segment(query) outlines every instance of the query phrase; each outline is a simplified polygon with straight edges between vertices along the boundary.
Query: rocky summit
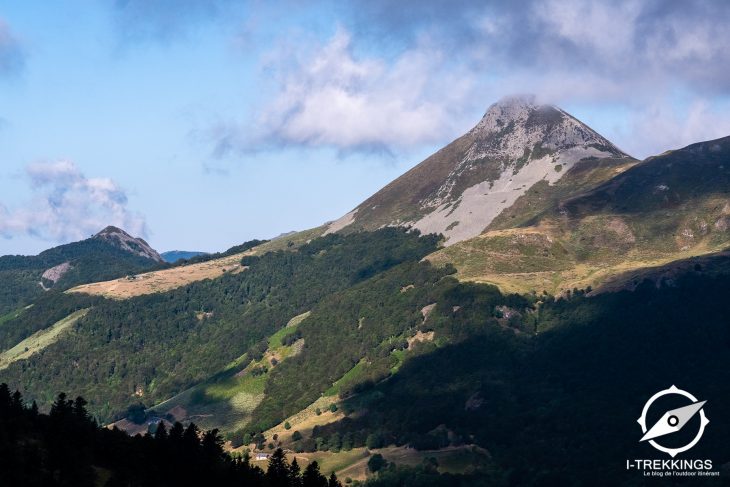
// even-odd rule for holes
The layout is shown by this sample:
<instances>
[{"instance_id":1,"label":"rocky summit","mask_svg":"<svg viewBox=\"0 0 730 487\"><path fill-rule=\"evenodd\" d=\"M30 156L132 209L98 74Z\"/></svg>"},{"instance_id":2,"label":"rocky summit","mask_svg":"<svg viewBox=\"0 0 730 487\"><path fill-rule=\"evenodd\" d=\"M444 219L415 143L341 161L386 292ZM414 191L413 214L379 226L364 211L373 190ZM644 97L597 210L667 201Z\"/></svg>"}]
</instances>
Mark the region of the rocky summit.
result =
<instances>
[{"instance_id":1,"label":"rocky summit","mask_svg":"<svg viewBox=\"0 0 730 487\"><path fill-rule=\"evenodd\" d=\"M514 96L505 98L492 105L475 127L386 186L349 213L329 225L327 232L362 230L372 230L385 226L408 226L426 233L442 233L448 245L479 235L501 212L511 206L535 184L542 181L552 184L566 176L577 163L613 159L632 159L602 136L574 117L555 106L538 104L532 96Z\"/></svg>"},{"instance_id":2,"label":"rocky summit","mask_svg":"<svg viewBox=\"0 0 730 487\"><path fill-rule=\"evenodd\" d=\"M164 262L164 260L157 251L152 248L144 239L133 237L121 229L113 226L108 226L95 235L94 238L106 241L125 251L160 262Z\"/></svg>"}]
</instances>

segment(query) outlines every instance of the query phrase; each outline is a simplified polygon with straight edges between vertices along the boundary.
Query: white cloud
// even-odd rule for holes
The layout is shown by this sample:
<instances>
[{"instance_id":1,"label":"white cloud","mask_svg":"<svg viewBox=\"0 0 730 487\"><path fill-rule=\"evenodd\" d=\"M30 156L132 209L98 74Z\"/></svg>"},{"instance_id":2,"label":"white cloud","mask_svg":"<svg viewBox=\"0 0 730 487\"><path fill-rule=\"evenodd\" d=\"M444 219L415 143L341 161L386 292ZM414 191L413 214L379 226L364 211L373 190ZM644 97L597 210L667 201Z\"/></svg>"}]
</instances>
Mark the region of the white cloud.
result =
<instances>
[{"instance_id":1,"label":"white cloud","mask_svg":"<svg viewBox=\"0 0 730 487\"><path fill-rule=\"evenodd\" d=\"M390 62L380 58L355 55L349 32L341 29L327 43L308 56L299 56L299 60L293 64L291 51L270 56L272 69L276 73L279 88L272 101L261 108L254 129L231 126L218 127L219 148L255 149L280 144L293 144L311 146L331 146L343 149L391 150L439 140L453 132L453 123L472 89L471 78L461 70L448 66L443 53L424 39L417 46L404 52Z\"/></svg>"},{"instance_id":2,"label":"white cloud","mask_svg":"<svg viewBox=\"0 0 730 487\"><path fill-rule=\"evenodd\" d=\"M579 0L552 0L533 4L534 20L544 28L543 35L547 38L553 38L549 44L550 50L555 49L555 41L566 41L571 44L570 53L578 49L591 52L596 61L604 63L626 63L625 53L633 48L635 37L635 23L641 11L640 6L637 1L617 2L612 4ZM543 53L549 56L550 52Z\"/></svg>"},{"instance_id":3,"label":"white cloud","mask_svg":"<svg viewBox=\"0 0 730 487\"><path fill-rule=\"evenodd\" d=\"M660 102L645 107L632 118L627 124L629 132L626 137L626 150L641 157L658 154L665 151L681 148L694 143L724 137L730 135L730 121L725 113L717 110L715 106L702 99L694 99L685 107L672 107Z\"/></svg>"},{"instance_id":4,"label":"white cloud","mask_svg":"<svg viewBox=\"0 0 730 487\"><path fill-rule=\"evenodd\" d=\"M445 0L404 0L396 4L380 0L354 3L349 23L326 42L293 36L291 30L282 35L289 47L270 50L263 70L259 105L246 120L219 124L209 133L217 144L217 153L287 147L333 147L344 151L379 150L404 153L427 144L447 143L477 121L474 114L505 95L534 92L542 102L582 107L618 108L626 114L617 130L596 127L620 136L615 142L637 156L648 156L668 142L692 142L720 135L730 120L716 105L730 93L730 49L730 3L675 0L619 0L610 4L593 0L499 1L485 3ZM680 96L693 100L677 109ZM600 125L600 118L583 120L592 125ZM651 129L660 125L668 135Z\"/></svg>"},{"instance_id":5,"label":"white cloud","mask_svg":"<svg viewBox=\"0 0 730 487\"><path fill-rule=\"evenodd\" d=\"M109 178L87 178L75 164L69 161L31 163L26 168L26 173L34 198L24 206L12 209L0 203L0 235L6 238L22 235L29 235L56 242L65 242L83 239L109 225L114 225L125 229L132 234L146 236L147 232L144 217L127 209L127 197L125 191Z\"/></svg>"}]
</instances>

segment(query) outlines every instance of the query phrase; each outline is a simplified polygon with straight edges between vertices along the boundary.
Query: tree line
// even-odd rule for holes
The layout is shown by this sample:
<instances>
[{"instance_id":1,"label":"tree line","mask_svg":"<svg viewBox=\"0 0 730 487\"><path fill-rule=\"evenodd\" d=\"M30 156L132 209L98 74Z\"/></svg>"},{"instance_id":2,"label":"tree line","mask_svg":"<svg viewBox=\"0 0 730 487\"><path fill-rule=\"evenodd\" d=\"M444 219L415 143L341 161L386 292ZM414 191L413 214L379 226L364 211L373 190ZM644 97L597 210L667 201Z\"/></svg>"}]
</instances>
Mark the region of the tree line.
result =
<instances>
[{"instance_id":1,"label":"tree line","mask_svg":"<svg viewBox=\"0 0 730 487\"><path fill-rule=\"evenodd\" d=\"M257 487L342 487L334 472L327 479L320 471L317 462L311 462L302 470L294 459L290 464L280 448L271 455L266 471L250 463L249 455L233 456L223 450L223 442L217 430L201 431L192 423L186 427L177 422L168 429L160 422L154 435L149 433L132 437L119 430L100 427L88 412L84 398L69 399L64 393L58 395L47 414L40 413L35 402L26 405L20 392L11 393L6 383L0 385L0 467L2 486L51 487L59 486L78 487L95 486L116 487L234 485Z\"/></svg>"}]
</instances>

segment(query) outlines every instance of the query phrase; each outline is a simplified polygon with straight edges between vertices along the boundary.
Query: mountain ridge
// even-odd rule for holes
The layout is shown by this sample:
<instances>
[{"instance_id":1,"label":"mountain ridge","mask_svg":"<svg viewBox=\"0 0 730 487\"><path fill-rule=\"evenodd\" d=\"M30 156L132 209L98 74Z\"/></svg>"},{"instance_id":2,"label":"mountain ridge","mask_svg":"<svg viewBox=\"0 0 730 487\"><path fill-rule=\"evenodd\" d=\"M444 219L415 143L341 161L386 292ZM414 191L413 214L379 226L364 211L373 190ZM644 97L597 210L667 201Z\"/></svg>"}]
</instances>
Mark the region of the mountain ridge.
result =
<instances>
[{"instance_id":1,"label":"mountain ridge","mask_svg":"<svg viewBox=\"0 0 730 487\"><path fill-rule=\"evenodd\" d=\"M447 246L479 234L504 210L508 208L523 194L537 183L544 180L551 184L559 180L579 161L612 159L634 160L592 129L556 106L536 104L534 96L505 97L491 106L475 127L387 185L353 210L329 225L326 233L341 231L373 230L385 226L408 226L426 233L443 233Z\"/></svg>"},{"instance_id":2,"label":"mountain ridge","mask_svg":"<svg viewBox=\"0 0 730 487\"><path fill-rule=\"evenodd\" d=\"M155 250L143 239L139 237L133 237L123 230L110 224L91 238L104 240L128 252L159 262L165 262L159 253Z\"/></svg>"},{"instance_id":3,"label":"mountain ridge","mask_svg":"<svg viewBox=\"0 0 730 487\"><path fill-rule=\"evenodd\" d=\"M617 290L616 282L626 282L622 275L646 275L641 269L671 267L672 262L713 254L730 248L730 136L694 144L645 159L639 163L609 168L618 171L610 177L603 177L561 192L561 184L556 184L549 194L543 186L539 191L526 193L518 203L507 212L510 218L503 218L480 235L436 252L428 257L434 263L455 265L461 280L492 283L512 292L546 291L558 294L577 287L598 289L604 285Z\"/></svg>"}]
</instances>

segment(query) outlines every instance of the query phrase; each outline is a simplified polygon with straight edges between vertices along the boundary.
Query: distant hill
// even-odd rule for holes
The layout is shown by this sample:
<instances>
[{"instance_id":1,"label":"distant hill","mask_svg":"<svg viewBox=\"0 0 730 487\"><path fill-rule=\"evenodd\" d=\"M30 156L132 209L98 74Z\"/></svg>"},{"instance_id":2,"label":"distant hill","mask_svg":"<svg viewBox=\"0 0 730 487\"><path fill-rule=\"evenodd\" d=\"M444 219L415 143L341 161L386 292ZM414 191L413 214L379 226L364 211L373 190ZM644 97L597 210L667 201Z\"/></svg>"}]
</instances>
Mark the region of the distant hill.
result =
<instances>
[{"instance_id":1,"label":"distant hill","mask_svg":"<svg viewBox=\"0 0 730 487\"><path fill-rule=\"evenodd\" d=\"M0 289L0 316L8 312L31 303L33 299L51 290L63 290L78 284L108 279L138 272L156 267L163 261L159 254L142 239L133 237L120 229L110 226L88 239L52 248L34 256L0 256L0 282L4 282Z\"/></svg>"},{"instance_id":2,"label":"distant hill","mask_svg":"<svg viewBox=\"0 0 730 487\"><path fill-rule=\"evenodd\" d=\"M174 250L165 252L160 254L164 261L170 263L174 263L180 260L185 260L190 259L194 257L209 255L205 252L195 251L188 251Z\"/></svg>"}]
</instances>

